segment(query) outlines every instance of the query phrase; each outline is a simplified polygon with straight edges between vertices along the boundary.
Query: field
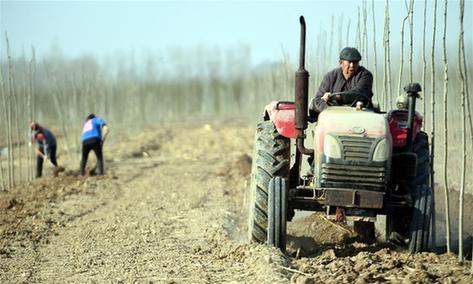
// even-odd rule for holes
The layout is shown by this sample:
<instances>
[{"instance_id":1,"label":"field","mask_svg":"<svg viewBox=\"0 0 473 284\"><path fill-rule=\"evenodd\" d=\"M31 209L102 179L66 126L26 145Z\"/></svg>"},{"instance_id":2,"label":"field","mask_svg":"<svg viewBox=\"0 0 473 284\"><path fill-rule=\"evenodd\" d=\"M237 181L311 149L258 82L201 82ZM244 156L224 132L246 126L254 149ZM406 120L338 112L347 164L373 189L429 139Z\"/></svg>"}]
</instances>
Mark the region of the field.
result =
<instances>
[{"instance_id":1,"label":"field","mask_svg":"<svg viewBox=\"0 0 473 284\"><path fill-rule=\"evenodd\" d=\"M455 19L463 2L449 2L449 15L440 1L372 1L372 11L367 0L361 0L357 20L332 17L331 30L309 29L306 68L310 73L309 98L313 98L325 73L338 66L338 52L344 46L356 46L364 56L361 63L374 74L373 99L386 112L395 107L395 100L408 82L420 82L423 90L416 109L424 118L423 130L428 134L433 161L436 210L436 253L409 255L404 248L388 244L373 244L357 235L349 226L329 221L324 215L301 212L288 225L287 253L247 241L248 195L255 126L261 119L264 106L273 100L294 101L294 73L298 68L297 50L288 54L283 48L280 58L258 64L251 61L251 45L224 49L203 47L151 52L145 54L121 53L109 58L97 58L90 54L72 58L55 51L38 59L34 47L27 51L11 50L6 33L0 44L0 283L104 283L241 283L473 283L472 245L473 239L473 176L470 172L473 165L473 97L471 90L473 74L471 36L463 37L463 27L471 23L471 9L466 11L466 24ZM111 131L104 148L106 176L78 176L81 126L90 112L105 118ZM34 120L51 129L58 139L59 164L67 169L56 178L47 163L43 178L34 179L35 157L29 126ZM460 199L463 203L463 263L458 260ZM451 254L446 253L446 192L449 196ZM399 10L376 14L374 4ZM306 133L310 141L313 131L310 127ZM96 163L93 157L88 164L90 169ZM309 27L316 26L316 20L311 18ZM424 27L420 26L419 17L424 17Z\"/></svg>"},{"instance_id":2,"label":"field","mask_svg":"<svg viewBox=\"0 0 473 284\"><path fill-rule=\"evenodd\" d=\"M444 254L423 253L413 256L397 247L372 245L356 241L356 237L350 229L330 222L321 215L307 215L289 223L288 255L262 245L246 243L246 192L251 162L253 128L244 122L225 121L211 124L200 123L156 125L137 135L121 133L105 149L107 175L103 177L77 177L77 164L64 156L59 162L67 167L67 171L54 179L49 168L45 177L0 194L0 283L58 282L177 283L209 283L232 282L261 283L312 283L371 282L470 283L473 279L469 271L469 261L459 266L455 257Z\"/></svg>"}]
</instances>

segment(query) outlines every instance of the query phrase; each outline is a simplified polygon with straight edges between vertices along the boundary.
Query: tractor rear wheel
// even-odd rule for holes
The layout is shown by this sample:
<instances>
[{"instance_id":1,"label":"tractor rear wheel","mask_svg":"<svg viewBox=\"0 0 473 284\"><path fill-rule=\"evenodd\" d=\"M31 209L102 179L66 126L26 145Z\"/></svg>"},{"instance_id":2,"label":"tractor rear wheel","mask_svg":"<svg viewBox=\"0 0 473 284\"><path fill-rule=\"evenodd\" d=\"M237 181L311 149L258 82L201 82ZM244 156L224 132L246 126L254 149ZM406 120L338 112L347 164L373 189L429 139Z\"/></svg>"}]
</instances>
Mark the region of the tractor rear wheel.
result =
<instances>
[{"instance_id":1,"label":"tractor rear wheel","mask_svg":"<svg viewBox=\"0 0 473 284\"><path fill-rule=\"evenodd\" d=\"M276 176L270 180L268 194L268 230L267 235L268 241L268 245L276 247L280 249L284 252L286 248L286 232L287 210L287 184L286 180L280 177Z\"/></svg>"},{"instance_id":2,"label":"tractor rear wheel","mask_svg":"<svg viewBox=\"0 0 473 284\"><path fill-rule=\"evenodd\" d=\"M249 204L248 235L250 241L254 241L260 243L266 243L268 231L268 196L270 180L275 177L280 177L287 180L289 176L290 164L290 139L279 134L271 120L258 123L255 136L254 148L252 164Z\"/></svg>"},{"instance_id":3,"label":"tractor rear wheel","mask_svg":"<svg viewBox=\"0 0 473 284\"><path fill-rule=\"evenodd\" d=\"M416 253L429 250L428 249L430 226L432 195L431 188L426 185L419 185L416 190L415 195L415 203L413 209L409 235L409 253Z\"/></svg>"},{"instance_id":4,"label":"tractor rear wheel","mask_svg":"<svg viewBox=\"0 0 473 284\"><path fill-rule=\"evenodd\" d=\"M419 132L416 137L414 144L413 149L417 156L417 164L416 177L412 180L410 184L411 191L413 194L418 185L430 185L430 154L429 150L428 137L425 132Z\"/></svg>"},{"instance_id":5,"label":"tractor rear wheel","mask_svg":"<svg viewBox=\"0 0 473 284\"><path fill-rule=\"evenodd\" d=\"M412 209L411 222L409 230L409 250L411 253L415 253L428 250L430 227L430 223L434 202L432 198L432 191L430 185L430 160L428 140L428 136L423 132L419 132L414 142L414 151L417 155L417 163L416 176L409 185L411 193L413 197L414 205Z\"/></svg>"}]
</instances>

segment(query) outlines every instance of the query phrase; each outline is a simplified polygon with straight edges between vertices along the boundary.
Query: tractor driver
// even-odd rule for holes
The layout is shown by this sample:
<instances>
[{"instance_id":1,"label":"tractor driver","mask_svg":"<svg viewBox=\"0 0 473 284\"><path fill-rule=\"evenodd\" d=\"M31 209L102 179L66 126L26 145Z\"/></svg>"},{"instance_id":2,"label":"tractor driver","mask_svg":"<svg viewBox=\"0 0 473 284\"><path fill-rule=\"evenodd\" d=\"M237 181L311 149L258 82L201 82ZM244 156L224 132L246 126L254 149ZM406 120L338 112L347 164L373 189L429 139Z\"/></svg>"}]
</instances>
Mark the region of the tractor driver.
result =
<instances>
[{"instance_id":1,"label":"tractor driver","mask_svg":"<svg viewBox=\"0 0 473 284\"><path fill-rule=\"evenodd\" d=\"M328 72L324 77L320 85L315 97L311 102L309 112L311 117L316 117L318 113L326 109L331 98L332 93L349 91L355 93L359 93L370 98L373 96L372 90L373 78L372 73L362 66L358 65L361 58L359 51L353 47L346 47L341 50L339 58L339 67Z\"/></svg>"}]
</instances>

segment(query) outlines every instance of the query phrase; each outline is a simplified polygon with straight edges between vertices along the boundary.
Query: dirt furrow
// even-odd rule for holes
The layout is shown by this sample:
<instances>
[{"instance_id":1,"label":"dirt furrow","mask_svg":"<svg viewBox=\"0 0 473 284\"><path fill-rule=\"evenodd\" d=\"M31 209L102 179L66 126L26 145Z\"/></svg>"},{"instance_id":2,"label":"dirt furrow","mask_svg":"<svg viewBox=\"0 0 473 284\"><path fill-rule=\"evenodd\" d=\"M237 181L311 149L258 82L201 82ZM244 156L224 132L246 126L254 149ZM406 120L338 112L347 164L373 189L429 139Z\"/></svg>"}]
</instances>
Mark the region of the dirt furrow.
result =
<instances>
[{"instance_id":1,"label":"dirt furrow","mask_svg":"<svg viewBox=\"0 0 473 284\"><path fill-rule=\"evenodd\" d=\"M57 178L47 177L22 186L11 192L0 195L0 283L7 283L101 283L105 282L120 283L308 283L397 282L408 281L422 283L441 282L470 283L473 279L466 266L457 264L454 256L423 254L412 256L395 247L371 245L357 242L350 231L319 216L311 215L296 219L288 225L288 254L284 255L276 249L246 242L246 215L245 198L251 163L252 129L243 125L228 124L196 125L149 128L141 134L133 136L114 137L117 142L106 146L107 175L103 177L77 177L72 172ZM75 164L65 164L71 169Z\"/></svg>"}]
</instances>

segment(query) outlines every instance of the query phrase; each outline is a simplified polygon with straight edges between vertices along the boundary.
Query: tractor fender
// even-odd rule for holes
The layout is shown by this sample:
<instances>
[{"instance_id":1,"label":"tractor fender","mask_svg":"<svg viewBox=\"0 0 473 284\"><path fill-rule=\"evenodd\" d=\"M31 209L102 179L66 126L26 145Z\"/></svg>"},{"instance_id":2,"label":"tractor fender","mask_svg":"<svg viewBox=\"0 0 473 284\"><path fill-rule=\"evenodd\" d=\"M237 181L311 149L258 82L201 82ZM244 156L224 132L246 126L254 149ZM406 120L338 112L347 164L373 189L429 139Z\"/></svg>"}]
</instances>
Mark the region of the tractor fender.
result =
<instances>
[{"instance_id":1,"label":"tractor fender","mask_svg":"<svg viewBox=\"0 0 473 284\"><path fill-rule=\"evenodd\" d=\"M265 107L264 114L264 120L268 120L272 121L276 128L279 134L285 137L290 138L297 138L300 131L295 128L295 106L294 102L277 101L273 101Z\"/></svg>"},{"instance_id":2,"label":"tractor fender","mask_svg":"<svg viewBox=\"0 0 473 284\"><path fill-rule=\"evenodd\" d=\"M388 114L388 121L390 129L391 134L393 139L393 147L405 147L407 140L407 122L408 110L391 110ZM422 127L423 119L422 115L416 111L415 114L414 124L413 131L413 141L416 137L420 131Z\"/></svg>"}]
</instances>

